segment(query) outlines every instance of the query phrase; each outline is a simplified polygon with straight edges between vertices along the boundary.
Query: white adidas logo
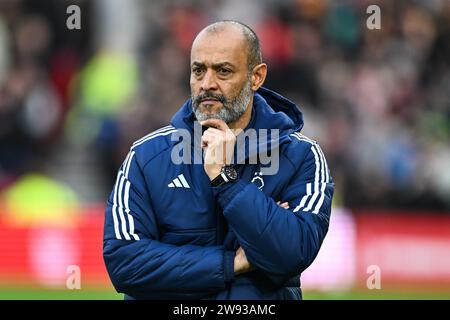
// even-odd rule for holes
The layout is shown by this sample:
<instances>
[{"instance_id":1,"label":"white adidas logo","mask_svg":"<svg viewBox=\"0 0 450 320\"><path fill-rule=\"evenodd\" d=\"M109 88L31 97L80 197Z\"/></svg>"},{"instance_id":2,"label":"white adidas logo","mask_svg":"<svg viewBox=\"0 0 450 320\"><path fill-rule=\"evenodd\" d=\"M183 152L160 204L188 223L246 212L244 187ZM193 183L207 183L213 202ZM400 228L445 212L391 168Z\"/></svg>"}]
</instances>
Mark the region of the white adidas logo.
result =
<instances>
[{"instance_id":1,"label":"white adidas logo","mask_svg":"<svg viewBox=\"0 0 450 320\"><path fill-rule=\"evenodd\" d=\"M169 184L168 185L169 188L190 188L190 187L185 178L183 174L179 174L177 178L173 179L173 181Z\"/></svg>"}]
</instances>

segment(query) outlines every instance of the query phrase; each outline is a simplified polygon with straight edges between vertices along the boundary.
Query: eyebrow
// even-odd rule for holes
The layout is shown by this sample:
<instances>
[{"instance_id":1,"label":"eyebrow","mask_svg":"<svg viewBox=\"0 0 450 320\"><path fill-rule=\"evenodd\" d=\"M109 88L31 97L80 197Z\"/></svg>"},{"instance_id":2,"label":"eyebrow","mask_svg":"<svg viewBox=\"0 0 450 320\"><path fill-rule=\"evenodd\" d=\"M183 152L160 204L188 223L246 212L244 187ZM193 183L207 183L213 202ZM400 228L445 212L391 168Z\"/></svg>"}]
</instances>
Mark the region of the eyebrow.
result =
<instances>
[{"instance_id":1,"label":"eyebrow","mask_svg":"<svg viewBox=\"0 0 450 320\"><path fill-rule=\"evenodd\" d=\"M232 63L228 62L219 62L221 63L216 63L211 66L215 69L217 69L223 67L230 67L235 68L235 67ZM204 67L205 65L206 64L201 62L195 61L192 64L192 66Z\"/></svg>"}]
</instances>

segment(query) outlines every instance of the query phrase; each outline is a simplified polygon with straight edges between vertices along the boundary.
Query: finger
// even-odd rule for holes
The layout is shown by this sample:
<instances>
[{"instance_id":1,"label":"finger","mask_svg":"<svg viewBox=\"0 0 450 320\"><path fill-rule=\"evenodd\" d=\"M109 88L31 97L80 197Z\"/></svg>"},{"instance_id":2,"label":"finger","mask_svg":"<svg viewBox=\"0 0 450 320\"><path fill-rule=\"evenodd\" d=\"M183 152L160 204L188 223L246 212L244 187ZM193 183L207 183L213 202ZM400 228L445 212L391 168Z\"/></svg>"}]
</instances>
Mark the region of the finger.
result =
<instances>
[{"instance_id":1,"label":"finger","mask_svg":"<svg viewBox=\"0 0 450 320\"><path fill-rule=\"evenodd\" d=\"M231 164L234 156L235 137L230 129L227 132L221 131L215 128L209 128L203 133L202 140L206 142L201 144L203 148L207 143L207 147L212 147L216 149L215 153L219 163Z\"/></svg>"},{"instance_id":2,"label":"finger","mask_svg":"<svg viewBox=\"0 0 450 320\"><path fill-rule=\"evenodd\" d=\"M247 261L248 261L246 257L245 251L242 249L242 246L240 249L240 255Z\"/></svg>"},{"instance_id":3,"label":"finger","mask_svg":"<svg viewBox=\"0 0 450 320\"><path fill-rule=\"evenodd\" d=\"M218 129L214 128L208 128L203 134L203 136L206 135L222 140L232 143L233 147L234 146L236 139L236 137L232 130L228 129L226 131L222 131Z\"/></svg>"},{"instance_id":4,"label":"finger","mask_svg":"<svg viewBox=\"0 0 450 320\"><path fill-rule=\"evenodd\" d=\"M216 141L215 137L212 137L208 135L204 136L202 136L201 141L201 147L204 148L213 147L215 141Z\"/></svg>"},{"instance_id":5,"label":"finger","mask_svg":"<svg viewBox=\"0 0 450 320\"><path fill-rule=\"evenodd\" d=\"M216 156L215 149L213 148L206 147L204 150L204 164L207 165L212 165L221 164L220 160L219 162Z\"/></svg>"},{"instance_id":6,"label":"finger","mask_svg":"<svg viewBox=\"0 0 450 320\"><path fill-rule=\"evenodd\" d=\"M278 205L283 208L286 209L290 208L289 207L289 204L290 203L286 202L281 203L281 200L277 202L277 206Z\"/></svg>"},{"instance_id":7,"label":"finger","mask_svg":"<svg viewBox=\"0 0 450 320\"><path fill-rule=\"evenodd\" d=\"M201 137L201 144L202 148L207 147L210 142L210 137L206 135L205 135Z\"/></svg>"},{"instance_id":8,"label":"finger","mask_svg":"<svg viewBox=\"0 0 450 320\"><path fill-rule=\"evenodd\" d=\"M202 126L211 127L218 129L222 131L225 131L229 129L228 125L222 120L220 119L208 119L201 122L200 123Z\"/></svg>"},{"instance_id":9,"label":"finger","mask_svg":"<svg viewBox=\"0 0 450 320\"><path fill-rule=\"evenodd\" d=\"M216 135L222 136L224 135L224 131L218 129L213 127L211 127L207 129L203 134L207 134L205 133Z\"/></svg>"},{"instance_id":10,"label":"finger","mask_svg":"<svg viewBox=\"0 0 450 320\"><path fill-rule=\"evenodd\" d=\"M220 141L226 141L227 139L227 137L225 133L224 132L217 129L212 130L208 129L203 133L202 137L207 137L210 139Z\"/></svg>"},{"instance_id":11,"label":"finger","mask_svg":"<svg viewBox=\"0 0 450 320\"><path fill-rule=\"evenodd\" d=\"M241 128L237 128L235 129L230 129L232 133L236 136L237 136L245 131Z\"/></svg>"}]
</instances>

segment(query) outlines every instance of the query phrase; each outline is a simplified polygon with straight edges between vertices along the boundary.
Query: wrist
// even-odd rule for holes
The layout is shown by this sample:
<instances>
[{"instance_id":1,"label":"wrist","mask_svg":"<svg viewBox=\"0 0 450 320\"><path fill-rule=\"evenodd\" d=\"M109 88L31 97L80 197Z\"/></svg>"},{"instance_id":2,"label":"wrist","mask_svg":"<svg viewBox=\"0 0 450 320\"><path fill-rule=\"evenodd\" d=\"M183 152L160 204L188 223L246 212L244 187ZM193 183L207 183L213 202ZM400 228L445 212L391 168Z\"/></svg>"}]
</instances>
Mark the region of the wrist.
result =
<instances>
[{"instance_id":1,"label":"wrist","mask_svg":"<svg viewBox=\"0 0 450 320\"><path fill-rule=\"evenodd\" d=\"M223 166L219 172L219 174L212 178L212 180L210 176L211 181L211 185L214 187L222 186L230 182L236 182L238 178L238 174L236 170L231 166Z\"/></svg>"},{"instance_id":2,"label":"wrist","mask_svg":"<svg viewBox=\"0 0 450 320\"><path fill-rule=\"evenodd\" d=\"M212 168L210 169L206 172L211 182L213 180L221 174L222 165L218 167Z\"/></svg>"}]
</instances>

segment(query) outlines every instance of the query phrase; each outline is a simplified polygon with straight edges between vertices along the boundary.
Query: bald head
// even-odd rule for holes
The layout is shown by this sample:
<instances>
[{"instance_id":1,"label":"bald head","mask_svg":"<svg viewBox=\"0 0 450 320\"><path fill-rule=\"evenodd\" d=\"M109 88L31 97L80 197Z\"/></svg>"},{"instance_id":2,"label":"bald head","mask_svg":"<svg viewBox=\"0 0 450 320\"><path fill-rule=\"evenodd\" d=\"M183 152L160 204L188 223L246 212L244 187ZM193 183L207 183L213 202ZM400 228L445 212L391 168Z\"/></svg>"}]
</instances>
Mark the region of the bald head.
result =
<instances>
[{"instance_id":1,"label":"bald head","mask_svg":"<svg viewBox=\"0 0 450 320\"><path fill-rule=\"evenodd\" d=\"M193 44L195 44L196 40L201 37L207 35L216 35L218 36L222 33L236 33L236 37L241 40L246 52L247 58L247 65L250 72L257 65L262 63L262 57L259 39L254 31L248 26L240 22L232 20L222 20L209 25L202 29L196 37Z\"/></svg>"}]
</instances>

